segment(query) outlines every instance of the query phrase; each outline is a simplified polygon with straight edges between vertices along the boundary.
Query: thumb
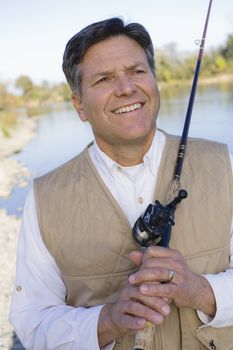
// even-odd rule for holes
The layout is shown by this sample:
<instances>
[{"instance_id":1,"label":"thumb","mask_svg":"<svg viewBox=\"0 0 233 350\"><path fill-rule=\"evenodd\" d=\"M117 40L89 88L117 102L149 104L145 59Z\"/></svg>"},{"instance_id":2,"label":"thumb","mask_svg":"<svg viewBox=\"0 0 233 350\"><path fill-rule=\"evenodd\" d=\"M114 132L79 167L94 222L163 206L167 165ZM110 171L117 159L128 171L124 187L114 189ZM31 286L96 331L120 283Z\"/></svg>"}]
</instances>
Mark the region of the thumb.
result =
<instances>
[{"instance_id":1,"label":"thumb","mask_svg":"<svg viewBox=\"0 0 233 350\"><path fill-rule=\"evenodd\" d=\"M130 260L135 264L135 265L140 266L142 262L142 253L138 251L132 251L129 255Z\"/></svg>"}]
</instances>

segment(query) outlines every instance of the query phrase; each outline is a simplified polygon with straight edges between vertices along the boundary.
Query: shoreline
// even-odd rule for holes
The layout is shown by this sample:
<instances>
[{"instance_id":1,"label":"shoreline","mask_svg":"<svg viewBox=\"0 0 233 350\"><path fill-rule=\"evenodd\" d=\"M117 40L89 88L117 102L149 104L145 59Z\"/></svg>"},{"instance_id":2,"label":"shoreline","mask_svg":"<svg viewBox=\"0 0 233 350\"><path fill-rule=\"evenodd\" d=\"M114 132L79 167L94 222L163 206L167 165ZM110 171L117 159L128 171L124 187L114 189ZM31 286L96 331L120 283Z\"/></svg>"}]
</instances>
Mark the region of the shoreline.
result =
<instances>
[{"instance_id":1,"label":"shoreline","mask_svg":"<svg viewBox=\"0 0 233 350\"><path fill-rule=\"evenodd\" d=\"M4 137L0 131L0 197L6 198L10 195L12 190L15 185L22 187L27 186L27 179L30 175L29 170L21 163L15 160L10 158L10 156L21 151L24 146L28 143L35 137L36 133L36 119L19 118L17 125L10 130L11 136L8 138Z\"/></svg>"},{"instance_id":2,"label":"shoreline","mask_svg":"<svg viewBox=\"0 0 233 350\"><path fill-rule=\"evenodd\" d=\"M19 230L21 222L21 218L12 215L8 215L5 209L0 209L0 220L1 224L0 231L0 262L1 272L0 276L2 286L0 294L0 308L1 312L0 321L0 349L13 350L15 345L18 350L23 349L15 336L13 328L8 319L9 310L11 298L11 292L13 287L15 276L16 253ZM19 118L17 125L10 130L11 138L5 138L0 131L0 197L5 198L9 197L14 186L24 187L28 185L28 180L30 176L30 171L22 164L9 157L15 153L20 152L26 144L30 142L36 135L36 118L29 118L31 119L25 118Z\"/></svg>"},{"instance_id":3,"label":"shoreline","mask_svg":"<svg viewBox=\"0 0 233 350\"><path fill-rule=\"evenodd\" d=\"M224 74L218 75L211 77L200 77L198 81L198 85L201 86L205 86L219 84L225 84L223 83L229 84L233 83L233 73L228 73L230 74ZM165 82L159 82L158 80L158 85L160 89L161 90L165 89L174 88L185 86L189 86L192 84L192 80L173 80L175 81Z\"/></svg>"}]
</instances>

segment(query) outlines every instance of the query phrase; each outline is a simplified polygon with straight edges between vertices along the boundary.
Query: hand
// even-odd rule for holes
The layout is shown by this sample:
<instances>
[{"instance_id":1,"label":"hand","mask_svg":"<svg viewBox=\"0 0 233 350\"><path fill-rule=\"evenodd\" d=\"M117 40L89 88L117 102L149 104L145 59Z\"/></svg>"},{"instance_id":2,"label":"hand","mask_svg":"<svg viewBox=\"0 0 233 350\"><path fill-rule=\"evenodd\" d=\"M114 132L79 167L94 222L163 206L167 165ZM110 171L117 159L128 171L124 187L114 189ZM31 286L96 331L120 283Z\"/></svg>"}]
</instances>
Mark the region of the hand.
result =
<instances>
[{"instance_id":1,"label":"hand","mask_svg":"<svg viewBox=\"0 0 233 350\"><path fill-rule=\"evenodd\" d=\"M156 246L150 246L140 257L137 252L131 253L137 261L141 260L141 266L138 272L130 276L129 281L131 285L140 285L139 289L141 293L147 296L153 296L171 299L174 301L177 306L188 307L193 309L202 311L210 316L214 316L216 312L216 305L213 291L208 281L202 276L195 273L190 270L182 255L177 251L172 249ZM169 278L171 270L174 272L173 280L169 282ZM166 283L151 283L156 281L159 282L168 282Z\"/></svg>"},{"instance_id":2,"label":"hand","mask_svg":"<svg viewBox=\"0 0 233 350\"><path fill-rule=\"evenodd\" d=\"M101 347L105 346L126 333L133 333L145 327L146 321L156 324L160 324L163 322L164 318L170 311L170 309L166 302L161 297L154 297L143 295L137 287L129 285L124 289L123 289L117 302L113 304L108 304L103 307L100 314L98 324L98 335L100 348Z\"/></svg>"}]
</instances>

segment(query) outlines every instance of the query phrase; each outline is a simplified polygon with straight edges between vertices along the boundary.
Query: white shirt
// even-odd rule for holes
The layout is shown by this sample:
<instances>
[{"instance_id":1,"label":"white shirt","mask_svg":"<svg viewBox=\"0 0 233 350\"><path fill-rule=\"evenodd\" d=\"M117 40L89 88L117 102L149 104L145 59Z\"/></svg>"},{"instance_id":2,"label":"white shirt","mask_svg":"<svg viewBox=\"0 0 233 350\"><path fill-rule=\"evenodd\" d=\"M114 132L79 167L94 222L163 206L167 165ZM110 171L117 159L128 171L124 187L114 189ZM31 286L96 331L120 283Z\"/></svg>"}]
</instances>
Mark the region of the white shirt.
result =
<instances>
[{"instance_id":1,"label":"white shirt","mask_svg":"<svg viewBox=\"0 0 233 350\"><path fill-rule=\"evenodd\" d=\"M88 308L81 307L75 308L65 304L66 289L55 261L47 249L42 240L38 224L33 191L31 189L26 201L20 233L18 246L16 280L11 304L10 319L18 336L27 349L39 350L43 349L82 350L99 350L97 331L99 313L104 305ZM136 220L152 201L154 187L165 141L165 136L162 132L157 131L150 149L144 157L142 164L132 167L121 167L100 150L95 142L89 149L90 156L97 170L124 212L132 226ZM218 274L205 276L211 284L215 295L217 306L217 312L213 320L204 314L198 311L199 318L206 324L216 327L233 325L233 237L231 242L229 270ZM108 350L112 349L113 344L104 348ZM232 162L233 169L233 157Z\"/></svg>"}]
</instances>

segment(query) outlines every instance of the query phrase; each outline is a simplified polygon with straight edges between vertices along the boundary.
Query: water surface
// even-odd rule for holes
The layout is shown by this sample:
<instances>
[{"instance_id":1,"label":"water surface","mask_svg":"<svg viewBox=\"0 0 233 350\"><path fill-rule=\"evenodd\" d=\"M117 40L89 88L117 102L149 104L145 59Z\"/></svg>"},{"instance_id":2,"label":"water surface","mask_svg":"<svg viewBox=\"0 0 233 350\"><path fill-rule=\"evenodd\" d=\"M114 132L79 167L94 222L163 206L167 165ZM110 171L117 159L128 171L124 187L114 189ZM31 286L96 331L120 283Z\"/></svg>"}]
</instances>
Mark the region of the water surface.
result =
<instances>
[{"instance_id":1,"label":"water surface","mask_svg":"<svg viewBox=\"0 0 233 350\"><path fill-rule=\"evenodd\" d=\"M40 116L37 128L37 134L33 141L28 144L20 153L14 156L14 158L26 165L29 169L33 177L41 175L70 159L78 153L94 138L89 124L81 122L71 104L65 104L61 106L55 106L50 112ZM233 85L229 84L219 84L221 85L199 86L198 88L193 111L189 134L190 136L201 137L227 143L232 154L233 154ZM171 88L161 91L161 108L158 119L158 127L170 133L180 135L182 131L188 103L190 89L187 86L183 88ZM14 188L11 197L5 200L0 198L0 207L6 208L9 214L20 214L31 183L31 181L26 189Z\"/></svg>"}]
</instances>

